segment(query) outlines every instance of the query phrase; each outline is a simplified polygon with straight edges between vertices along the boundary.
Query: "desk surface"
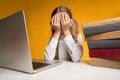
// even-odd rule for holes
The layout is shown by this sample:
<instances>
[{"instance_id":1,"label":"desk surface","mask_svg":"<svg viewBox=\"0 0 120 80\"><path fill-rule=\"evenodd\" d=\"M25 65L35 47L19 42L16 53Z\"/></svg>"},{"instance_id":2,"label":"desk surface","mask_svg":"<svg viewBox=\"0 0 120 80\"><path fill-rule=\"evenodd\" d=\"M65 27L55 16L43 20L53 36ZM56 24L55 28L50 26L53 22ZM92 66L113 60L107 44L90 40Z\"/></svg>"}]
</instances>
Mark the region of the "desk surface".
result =
<instances>
[{"instance_id":1,"label":"desk surface","mask_svg":"<svg viewBox=\"0 0 120 80\"><path fill-rule=\"evenodd\" d=\"M76 63L68 62L63 62L61 65L53 67L35 74L29 74L16 71L8 69L2 68L0 68L0 80L120 80L120 71L119 69L115 69L107 68L99 67L91 66L83 62Z\"/></svg>"}]
</instances>

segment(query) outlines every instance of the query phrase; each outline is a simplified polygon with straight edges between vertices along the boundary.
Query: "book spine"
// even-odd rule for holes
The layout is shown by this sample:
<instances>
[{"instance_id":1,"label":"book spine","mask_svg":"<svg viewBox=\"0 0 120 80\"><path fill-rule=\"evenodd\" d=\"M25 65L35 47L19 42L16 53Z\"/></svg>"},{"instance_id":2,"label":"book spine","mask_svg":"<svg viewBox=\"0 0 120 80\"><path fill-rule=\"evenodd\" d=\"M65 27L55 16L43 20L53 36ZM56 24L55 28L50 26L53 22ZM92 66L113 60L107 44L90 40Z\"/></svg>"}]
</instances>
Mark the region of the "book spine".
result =
<instances>
[{"instance_id":1,"label":"book spine","mask_svg":"<svg viewBox=\"0 0 120 80\"><path fill-rule=\"evenodd\" d=\"M105 67L109 68L113 68L120 69L120 60L118 61L119 60L115 61L117 60L111 60L98 58L91 58L90 64L94 66Z\"/></svg>"},{"instance_id":2,"label":"book spine","mask_svg":"<svg viewBox=\"0 0 120 80\"><path fill-rule=\"evenodd\" d=\"M85 36L91 36L89 35L100 34L101 33L113 31L120 30L120 24L113 24L111 25L99 26L95 27L85 28L83 29Z\"/></svg>"},{"instance_id":3,"label":"book spine","mask_svg":"<svg viewBox=\"0 0 120 80\"><path fill-rule=\"evenodd\" d=\"M88 48L91 49L98 49L103 48L101 49L105 48L107 49L110 48L114 48L112 49L119 48L120 48L120 40L89 40L91 41L87 41L88 45Z\"/></svg>"},{"instance_id":4,"label":"book spine","mask_svg":"<svg viewBox=\"0 0 120 80\"><path fill-rule=\"evenodd\" d=\"M120 23L120 17L116 18L115 18L103 20L92 22L87 23L83 24L82 25L83 28L93 27L98 26L102 26L111 24L115 24Z\"/></svg>"},{"instance_id":5,"label":"book spine","mask_svg":"<svg viewBox=\"0 0 120 80\"><path fill-rule=\"evenodd\" d=\"M116 60L120 60L120 49L91 49L93 50L89 50L89 56L93 58L100 58L107 59Z\"/></svg>"},{"instance_id":6,"label":"book spine","mask_svg":"<svg viewBox=\"0 0 120 80\"><path fill-rule=\"evenodd\" d=\"M107 32L99 34L89 36L85 36L85 40L88 40L86 41L91 40L99 40L112 39L120 39L120 30L116 30L118 31L108 32Z\"/></svg>"}]
</instances>

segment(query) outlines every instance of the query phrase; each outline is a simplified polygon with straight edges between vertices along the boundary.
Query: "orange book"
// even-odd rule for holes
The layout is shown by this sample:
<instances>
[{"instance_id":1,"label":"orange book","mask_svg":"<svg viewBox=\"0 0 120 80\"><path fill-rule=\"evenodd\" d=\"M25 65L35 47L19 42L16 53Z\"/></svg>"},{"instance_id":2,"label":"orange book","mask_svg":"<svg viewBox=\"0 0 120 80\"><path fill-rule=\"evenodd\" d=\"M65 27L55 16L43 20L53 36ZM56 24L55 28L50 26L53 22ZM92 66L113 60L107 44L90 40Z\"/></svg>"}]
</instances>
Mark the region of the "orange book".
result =
<instances>
[{"instance_id":1,"label":"orange book","mask_svg":"<svg viewBox=\"0 0 120 80\"><path fill-rule=\"evenodd\" d=\"M103 20L92 22L87 23L83 24L82 25L83 28L95 27L100 26L113 24L117 23L115 24L120 23L120 17L117 18L115 18Z\"/></svg>"},{"instance_id":2,"label":"orange book","mask_svg":"<svg viewBox=\"0 0 120 80\"><path fill-rule=\"evenodd\" d=\"M91 58L90 64L94 66L105 67L109 68L113 68L120 69L120 60L112 60L99 58Z\"/></svg>"}]
</instances>

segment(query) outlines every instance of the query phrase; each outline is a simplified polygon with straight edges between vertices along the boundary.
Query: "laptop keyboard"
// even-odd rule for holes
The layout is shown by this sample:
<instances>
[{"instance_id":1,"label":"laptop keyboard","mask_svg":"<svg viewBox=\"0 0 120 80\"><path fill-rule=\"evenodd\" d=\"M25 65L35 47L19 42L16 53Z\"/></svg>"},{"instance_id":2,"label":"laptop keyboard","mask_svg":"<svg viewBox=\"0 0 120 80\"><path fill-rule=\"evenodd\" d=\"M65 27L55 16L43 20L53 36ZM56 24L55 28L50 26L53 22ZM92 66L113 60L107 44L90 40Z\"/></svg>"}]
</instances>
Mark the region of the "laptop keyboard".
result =
<instances>
[{"instance_id":1,"label":"laptop keyboard","mask_svg":"<svg viewBox=\"0 0 120 80\"><path fill-rule=\"evenodd\" d=\"M37 69L42 67L50 65L50 64L37 62L32 62L33 66L33 69Z\"/></svg>"}]
</instances>

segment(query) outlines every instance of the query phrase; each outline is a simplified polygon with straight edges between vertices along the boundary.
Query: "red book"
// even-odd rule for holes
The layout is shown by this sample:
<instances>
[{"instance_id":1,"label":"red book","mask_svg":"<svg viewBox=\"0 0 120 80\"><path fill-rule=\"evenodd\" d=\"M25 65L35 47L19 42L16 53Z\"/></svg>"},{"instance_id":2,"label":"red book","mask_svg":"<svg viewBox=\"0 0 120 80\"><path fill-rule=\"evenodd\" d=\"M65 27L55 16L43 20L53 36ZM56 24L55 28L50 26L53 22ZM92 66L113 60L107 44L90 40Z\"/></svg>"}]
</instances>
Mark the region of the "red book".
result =
<instances>
[{"instance_id":1,"label":"red book","mask_svg":"<svg viewBox=\"0 0 120 80\"><path fill-rule=\"evenodd\" d=\"M109 59L116 60L120 60L120 49L90 49L89 52L89 56L93 58L98 58Z\"/></svg>"}]
</instances>

